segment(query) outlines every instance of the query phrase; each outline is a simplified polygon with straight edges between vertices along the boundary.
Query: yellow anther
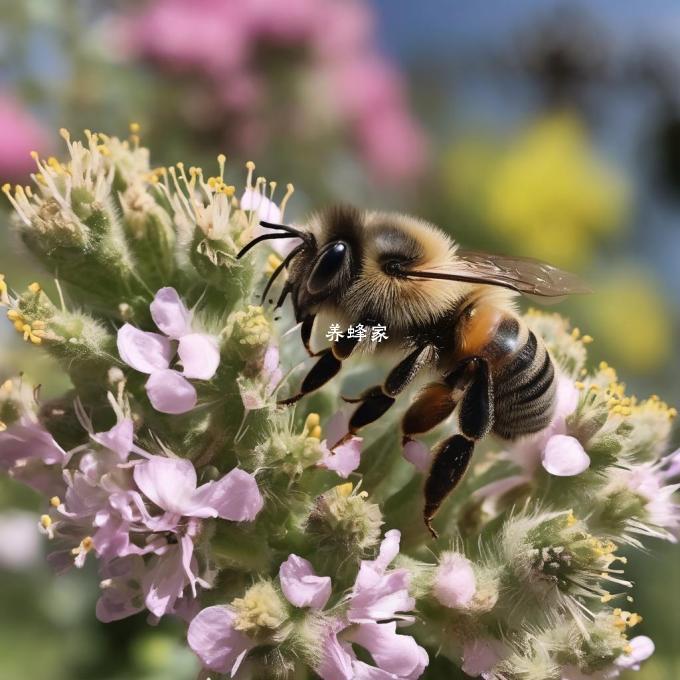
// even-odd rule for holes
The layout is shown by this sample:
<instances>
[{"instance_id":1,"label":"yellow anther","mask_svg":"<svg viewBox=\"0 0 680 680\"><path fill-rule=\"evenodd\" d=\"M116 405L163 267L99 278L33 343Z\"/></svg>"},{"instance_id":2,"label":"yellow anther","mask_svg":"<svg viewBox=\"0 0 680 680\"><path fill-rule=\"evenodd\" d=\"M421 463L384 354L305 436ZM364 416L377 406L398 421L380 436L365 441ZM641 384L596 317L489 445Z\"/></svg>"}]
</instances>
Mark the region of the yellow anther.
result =
<instances>
[{"instance_id":1,"label":"yellow anther","mask_svg":"<svg viewBox=\"0 0 680 680\"><path fill-rule=\"evenodd\" d=\"M571 335L574 340L578 339L580 336L580 329L577 327L575 327L572 331Z\"/></svg>"},{"instance_id":2,"label":"yellow anther","mask_svg":"<svg viewBox=\"0 0 680 680\"><path fill-rule=\"evenodd\" d=\"M305 421L305 428L310 429L320 424L320 417L318 413L311 412L307 417Z\"/></svg>"},{"instance_id":3,"label":"yellow anther","mask_svg":"<svg viewBox=\"0 0 680 680\"><path fill-rule=\"evenodd\" d=\"M677 412L678 413L676 408L671 408L668 410L668 414L670 418L674 418L677 416Z\"/></svg>"},{"instance_id":4,"label":"yellow anther","mask_svg":"<svg viewBox=\"0 0 680 680\"><path fill-rule=\"evenodd\" d=\"M11 379L6 379L0 386L0 390L7 392L11 392L13 388L13 383Z\"/></svg>"},{"instance_id":5,"label":"yellow anther","mask_svg":"<svg viewBox=\"0 0 680 680\"><path fill-rule=\"evenodd\" d=\"M28 290L33 293L36 294L40 292L41 291L41 287L39 283L35 282L33 282L28 286Z\"/></svg>"},{"instance_id":6,"label":"yellow anther","mask_svg":"<svg viewBox=\"0 0 680 680\"><path fill-rule=\"evenodd\" d=\"M350 481L346 483L342 484L335 487L337 494L344 497L348 497L352 492L353 488L353 485Z\"/></svg>"},{"instance_id":7,"label":"yellow anther","mask_svg":"<svg viewBox=\"0 0 680 680\"><path fill-rule=\"evenodd\" d=\"M266 273L270 274L278 268L282 262L281 259L272 253L268 257L267 261L267 265L265 269Z\"/></svg>"},{"instance_id":8,"label":"yellow anther","mask_svg":"<svg viewBox=\"0 0 680 680\"><path fill-rule=\"evenodd\" d=\"M140 129L140 124L137 122L131 122L129 126L129 129L132 134L139 134L141 127Z\"/></svg>"},{"instance_id":9,"label":"yellow anther","mask_svg":"<svg viewBox=\"0 0 680 680\"><path fill-rule=\"evenodd\" d=\"M59 131L60 136L66 141L70 141L70 135L69 131L65 128L61 127Z\"/></svg>"},{"instance_id":10,"label":"yellow anther","mask_svg":"<svg viewBox=\"0 0 680 680\"><path fill-rule=\"evenodd\" d=\"M567 526L570 527L577 523L577 520L573 512L573 510L569 510L569 514L568 512L566 523L567 521Z\"/></svg>"},{"instance_id":11,"label":"yellow anther","mask_svg":"<svg viewBox=\"0 0 680 680\"><path fill-rule=\"evenodd\" d=\"M0 432L3 432L7 430L7 426L4 422L0 420Z\"/></svg>"},{"instance_id":12,"label":"yellow anther","mask_svg":"<svg viewBox=\"0 0 680 680\"><path fill-rule=\"evenodd\" d=\"M608 363L604 361L601 361L599 365L599 369L602 370L607 370L609 367Z\"/></svg>"},{"instance_id":13,"label":"yellow anther","mask_svg":"<svg viewBox=\"0 0 680 680\"><path fill-rule=\"evenodd\" d=\"M254 170L255 168L256 167L254 162L249 160L249 161L246 162L245 167L250 171Z\"/></svg>"},{"instance_id":14,"label":"yellow anther","mask_svg":"<svg viewBox=\"0 0 680 680\"><path fill-rule=\"evenodd\" d=\"M61 503L61 499L57 496L53 496L50 500L50 505L55 508L58 508Z\"/></svg>"},{"instance_id":15,"label":"yellow anther","mask_svg":"<svg viewBox=\"0 0 680 680\"><path fill-rule=\"evenodd\" d=\"M593 342L593 340L592 336L588 335L584 335L581 339L584 344L589 344Z\"/></svg>"},{"instance_id":16,"label":"yellow anther","mask_svg":"<svg viewBox=\"0 0 680 680\"><path fill-rule=\"evenodd\" d=\"M48 529L52 524L52 520L50 516L46 514L42 514L40 518L40 522L41 526L45 529Z\"/></svg>"},{"instance_id":17,"label":"yellow anther","mask_svg":"<svg viewBox=\"0 0 680 680\"><path fill-rule=\"evenodd\" d=\"M633 649L632 645L628 644L623 647L623 649L624 653L628 655L632 654L634 650Z\"/></svg>"},{"instance_id":18,"label":"yellow anther","mask_svg":"<svg viewBox=\"0 0 680 680\"><path fill-rule=\"evenodd\" d=\"M608 592L601 596L600 601L603 603L607 603L613 599L613 595L612 594Z\"/></svg>"},{"instance_id":19,"label":"yellow anther","mask_svg":"<svg viewBox=\"0 0 680 680\"><path fill-rule=\"evenodd\" d=\"M2 186L2 190L6 195L10 195L11 193L11 184L9 183L4 183Z\"/></svg>"},{"instance_id":20,"label":"yellow anther","mask_svg":"<svg viewBox=\"0 0 680 680\"><path fill-rule=\"evenodd\" d=\"M308 436L312 438L320 439L321 437L322 431L320 426L316 426L310 430Z\"/></svg>"},{"instance_id":21,"label":"yellow anther","mask_svg":"<svg viewBox=\"0 0 680 680\"><path fill-rule=\"evenodd\" d=\"M636 625L641 622L642 622L643 618L638 614L636 613L632 613L628 619L627 623L629 627L632 627Z\"/></svg>"},{"instance_id":22,"label":"yellow anther","mask_svg":"<svg viewBox=\"0 0 680 680\"><path fill-rule=\"evenodd\" d=\"M30 157L34 160L36 161L39 159L39 155L37 151L35 150L31 150L29 153Z\"/></svg>"},{"instance_id":23,"label":"yellow anther","mask_svg":"<svg viewBox=\"0 0 680 680\"><path fill-rule=\"evenodd\" d=\"M577 388L575 389L581 390L585 389L585 385L583 382L579 381L575 381L573 385Z\"/></svg>"}]
</instances>

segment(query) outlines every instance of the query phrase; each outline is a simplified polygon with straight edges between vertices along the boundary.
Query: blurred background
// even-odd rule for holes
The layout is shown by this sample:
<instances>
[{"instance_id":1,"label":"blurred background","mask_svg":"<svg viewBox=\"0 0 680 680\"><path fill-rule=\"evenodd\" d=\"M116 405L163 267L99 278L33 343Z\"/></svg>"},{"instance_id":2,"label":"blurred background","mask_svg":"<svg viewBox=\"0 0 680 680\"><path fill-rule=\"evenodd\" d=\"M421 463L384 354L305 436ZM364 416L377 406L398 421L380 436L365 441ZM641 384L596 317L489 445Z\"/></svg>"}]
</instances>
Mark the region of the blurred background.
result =
<instances>
[{"instance_id":1,"label":"blurred background","mask_svg":"<svg viewBox=\"0 0 680 680\"><path fill-rule=\"evenodd\" d=\"M541 258L581 274L596 292L557 308L594 339L590 356L613 364L632 391L642 396L655 392L671 404L680 405L680 187L680 5L673 0L647 2L519 0L508 3L438 0L416 3L405 0L142 0L131 2L83 0L0 0L0 181L27 183L31 149L46 155L62 153L57 132L62 125L78 135L85 127L125 136L131 121L140 123L143 143L151 146L154 162L212 166L217 152L227 152L234 181L243 178L242 163L251 158L266 177L297 186L289 214L298 219L330 201L351 202L363 207L401 209L438 223L468 247ZM5 480L0 481L0 680L188 679L196 676L195 660L177 644L179 633L170 623L150 629L141 616L106 626L95 622L96 573L54 577L44 562L42 541L36 531L38 499ZM680 678L680 550L659 542L652 555L635 557L630 568L636 584L636 610L646 615L640 631L655 640L658 653L634 676L641 680ZM0 381L20 369L49 396L66 387L56 367L26 349L8 321L0 324ZM0 270L17 290L42 275L22 253L12 233L8 204L0 207Z\"/></svg>"}]
</instances>

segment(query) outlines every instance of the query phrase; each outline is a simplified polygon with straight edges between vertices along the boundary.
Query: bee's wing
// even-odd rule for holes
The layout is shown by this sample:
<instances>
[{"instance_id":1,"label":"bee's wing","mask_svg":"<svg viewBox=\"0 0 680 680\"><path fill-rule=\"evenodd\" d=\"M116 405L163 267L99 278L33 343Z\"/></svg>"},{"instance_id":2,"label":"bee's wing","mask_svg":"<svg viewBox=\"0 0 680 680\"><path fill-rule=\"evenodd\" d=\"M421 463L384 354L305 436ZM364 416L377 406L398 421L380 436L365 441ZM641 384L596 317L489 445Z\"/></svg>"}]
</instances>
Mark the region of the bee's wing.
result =
<instances>
[{"instance_id":1,"label":"bee's wing","mask_svg":"<svg viewBox=\"0 0 680 680\"><path fill-rule=\"evenodd\" d=\"M545 297L559 297L571 294L581 294L592 292L578 276L536 259L491 254L479 251L459 250L455 253L461 262L461 269L479 282L510 288L524 294Z\"/></svg>"}]
</instances>

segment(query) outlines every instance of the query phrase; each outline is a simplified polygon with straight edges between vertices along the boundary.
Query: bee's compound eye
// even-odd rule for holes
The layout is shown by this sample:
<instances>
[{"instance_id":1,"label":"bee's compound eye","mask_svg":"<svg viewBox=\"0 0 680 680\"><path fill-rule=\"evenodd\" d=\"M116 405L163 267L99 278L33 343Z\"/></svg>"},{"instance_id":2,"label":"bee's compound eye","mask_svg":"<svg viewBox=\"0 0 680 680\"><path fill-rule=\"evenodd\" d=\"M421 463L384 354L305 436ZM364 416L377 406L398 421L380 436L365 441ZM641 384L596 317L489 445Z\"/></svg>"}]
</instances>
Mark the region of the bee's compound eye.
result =
<instances>
[{"instance_id":1,"label":"bee's compound eye","mask_svg":"<svg viewBox=\"0 0 680 680\"><path fill-rule=\"evenodd\" d=\"M320 253L307 282L307 287L310 293L314 294L325 290L342 270L347 261L348 246L345 242L337 241L330 244Z\"/></svg>"},{"instance_id":2,"label":"bee's compound eye","mask_svg":"<svg viewBox=\"0 0 680 680\"><path fill-rule=\"evenodd\" d=\"M390 276L403 276L403 272L402 265L399 261L391 260L386 262L384 266L384 272Z\"/></svg>"}]
</instances>

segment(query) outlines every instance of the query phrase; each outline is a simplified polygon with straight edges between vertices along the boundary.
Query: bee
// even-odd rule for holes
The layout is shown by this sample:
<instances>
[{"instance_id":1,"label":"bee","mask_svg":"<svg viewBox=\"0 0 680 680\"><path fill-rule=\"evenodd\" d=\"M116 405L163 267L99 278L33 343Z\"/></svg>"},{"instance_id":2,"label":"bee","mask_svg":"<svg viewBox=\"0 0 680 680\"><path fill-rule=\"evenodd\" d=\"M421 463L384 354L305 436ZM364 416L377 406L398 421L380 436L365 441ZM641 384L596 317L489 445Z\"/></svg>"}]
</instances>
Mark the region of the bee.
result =
<instances>
[{"instance_id":1,"label":"bee","mask_svg":"<svg viewBox=\"0 0 680 680\"><path fill-rule=\"evenodd\" d=\"M444 421L457 408L458 432L436 445L424 487L424 523L435 537L432 520L439 507L465 474L476 442L491 432L507 441L539 431L549 424L555 407L556 375L554 364L544 342L531 331L516 310L516 299L519 294L554 298L588 291L577 277L540 261L463 250L443 231L431 223L404 214L361 210L348 206L331 207L313 215L304 228L260 222L266 232L245 245L238 258L260 242L284 237L299 241L272 274L263 293L263 299L284 269L288 275L275 307L279 308L290 294L304 347L317 360L303 379L298 393L279 403L290 404L323 386L341 370L342 363L356 351L394 351L399 359L382 384L362 392L350 420L348 437L382 416L420 372L435 377L421 389L404 414L401 423L403 445ZM316 317L323 312L354 326L387 327L388 341L375 343L346 335L318 352L309 347Z\"/></svg>"}]
</instances>

